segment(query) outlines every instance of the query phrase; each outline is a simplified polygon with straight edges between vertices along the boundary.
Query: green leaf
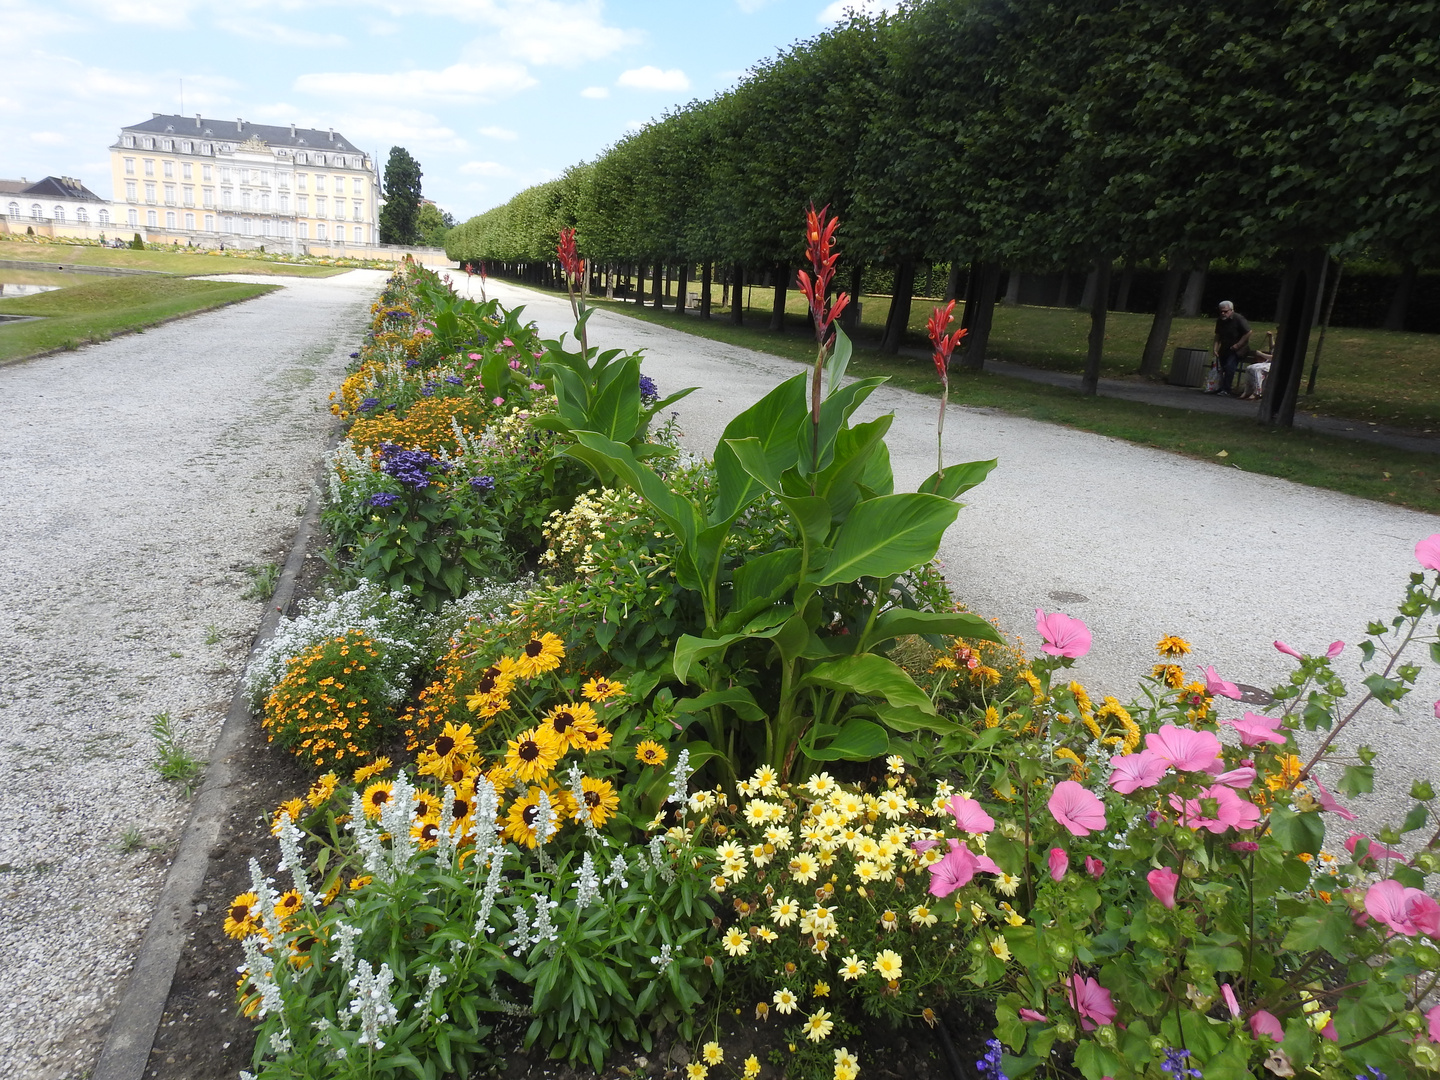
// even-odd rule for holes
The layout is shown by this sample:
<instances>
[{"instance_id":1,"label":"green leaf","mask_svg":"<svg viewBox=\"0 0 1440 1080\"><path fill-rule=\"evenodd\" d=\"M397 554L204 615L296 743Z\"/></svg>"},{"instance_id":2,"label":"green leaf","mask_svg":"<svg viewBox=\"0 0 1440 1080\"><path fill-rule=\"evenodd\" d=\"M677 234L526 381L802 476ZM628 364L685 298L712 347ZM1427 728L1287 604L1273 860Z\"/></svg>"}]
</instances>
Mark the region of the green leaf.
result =
<instances>
[{"instance_id":1,"label":"green leaf","mask_svg":"<svg viewBox=\"0 0 1440 1080\"><path fill-rule=\"evenodd\" d=\"M1421 804L1415 804L1409 811L1400 829L1403 834L1423 827L1428 819L1428 808Z\"/></svg>"},{"instance_id":2,"label":"green leaf","mask_svg":"<svg viewBox=\"0 0 1440 1080\"><path fill-rule=\"evenodd\" d=\"M1303 952L1310 952L1320 949L1343 961L1348 958L1348 937L1353 928L1348 909L1341 905L1327 906L1320 915L1307 915L1296 918L1282 944L1282 949Z\"/></svg>"},{"instance_id":3,"label":"green leaf","mask_svg":"<svg viewBox=\"0 0 1440 1080\"><path fill-rule=\"evenodd\" d=\"M1320 851L1324 838L1324 826L1317 812L1296 812L1282 805L1276 805L1271 813L1270 824L1271 832L1287 854L1315 854Z\"/></svg>"},{"instance_id":4,"label":"green leaf","mask_svg":"<svg viewBox=\"0 0 1440 1080\"><path fill-rule=\"evenodd\" d=\"M857 505L837 533L827 564L815 583L820 586L854 582L863 577L888 577L913 569L933 558L946 529L955 519L960 508L952 502L932 495L898 494L866 500Z\"/></svg>"},{"instance_id":5,"label":"green leaf","mask_svg":"<svg viewBox=\"0 0 1440 1080\"><path fill-rule=\"evenodd\" d=\"M1081 1042L1075 1050L1075 1065L1087 1080L1101 1080L1120 1071L1119 1061L1112 1053L1095 1042L1087 1039Z\"/></svg>"},{"instance_id":6,"label":"green leaf","mask_svg":"<svg viewBox=\"0 0 1440 1080\"><path fill-rule=\"evenodd\" d=\"M764 446L759 438L750 437L743 439L726 440L726 444L733 453L741 468L751 477L772 493L780 493L782 489L779 475L774 471Z\"/></svg>"},{"instance_id":7,"label":"green leaf","mask_svg":"<svg viewBox=\"0 0 1440 1080\"><path fill-rule=\"evenodd\" d=\"M730 645L749 638L773 638L791 617L791 612L787 610L767 612L743 631L724 634L714 638L702 638L683 634L676 644L672 665L675 676L682 683L688 682L690 669L697 662L723 655Z\"/></svg>"},{"instance_id":8,"label":"green leaf","mask_svg":"<svg viewBox=\"0 0 1440 1080\"><path fill-rule=\"evenodd\" d=\"M892 608L879 616L867 641L872 644L902 636L941 634L969 639L999 642L1003 640L993 625L978 616L962 613L926 612L903 608Z\"/></svg>"},{"instance_id":9,"label":"green leaf","mask_svg":"<svg viewBox=\"0 0 1440 1080\"><path fill-rule=\"evenodd\" d=\"M838 435L851 414L865 401L876 388L887 381L887 377L873 377L842 385L822 400L818 427L807 419L797 430L797 471L803 476L809 477L823 471L832 463ZM819 457L812 462L816 449Z\"/></svg>"},{"instance_id":10,"label":"green leaf","mask_svg":"<svg viewBox=\"0 0 1440 1080\"><path fill-rule=\"evenodd\" d=\"M801 686L815 685L867 695L883 696L891 706L915 708L928 715L935 715L935 708L929 697L903 669L885 657L869 653L838 658L831 662L819 664L800 681Z\"/></svg>"},{"instance_id":11,"label":"green leaf","mask_svg":"<svg viewBox=\"0 0 1440 1080\"><path fill-rule=\"evenodd\" d=\"M887 705L880 705L875 708L876 717L887 727L894 732L905 734L917 732L925 732L940 735L944 735L966 730L959 725L935 715L929 714L918 708L911 706L898 707Z\"/></svg>"},{"instance_id":12,"label":"green leaf","mask_svg":"<svg viewBox=\"0 0 1440 1080\"><path fill-rule=\"evenodd\" d=\"M940 473L933 473L917 488L919 492L937 495L943 498L953 499L981 483L998 464L998 459L991 459L987 461L974 461L945 467L943 478Z\"/></svg>"},{"instance_id":13,"label":"green leaf","mask_svg":"<svg viewBox=\"0 0 1440 1080\"><path fill-rule=\"evenodd\" d=\"M810 557L813 560L829 534L831 521L830 506L827 500L818 496L795 498L782 496L779 500L795 521L800 531Z\"/></svg>"},{"instance_id":14,"label":"green leaf","mask_svg":"<svg viewBox=\"0 0 1440 1080\"><path fill-rule=\"evenodd\" d=\"M805 403L807 375L802 372L777 386L758 402L732 419L725 429L717 446L714 459L716 482L715 502L709 518L711 524L733 520L758 494L762 487L742 468L729 442L754 437L758 439L769 461L770 471L777 477L796 463L795 431L807 414Z\"/></svg>"},{"instance_id":15,"label":"green leaf","mask_svg":"<svg viewBox=\"0 0 1440 1080\"><path fill-rule=\"evenodd\" d=\"M733 687L726 689L706 692L693 698L684 698L675 702L675 712L682 714L690 714L704 711L715 706L724 706L744 720L757 721L765 719L766 715L749 690L743 687Z\"/></svg>"},{"instance_id":16,"label":"green leaf","mask_svg":"<svg viewBox=\"0 0 1440 1080\"><path fill-rule=\"evenodd\" d=\"M1197 967L1196 961L1222 972L1239 972L1243 966L1243 956L1240 950L1229 945L1196 944L1187 951L1187 962Z\"/></svg>"},{"instance_id":17,"label":"green leaf","mask_svg":"<svg viewBox=\"0 0 1440 1080\"><path fill-rule=\"evenodd\" d=\"M857 761L868 761L885 754L889 745L888 738L883 728L867 720L852 718L845 723L837 734L820 745L820 739L816 739L817 745L805 749L806 756L818 761L848 760Z\"/></svg>"},{"instance_id":18,"label":"green leaf","mask_svg":"<svg viewBox=\"0 0 1440 1080\"><path fill-rule=\"evenodd\" d=\"M1340 791L1348 796L1353 797L1363 793L1369 793L1373 791L1374 776L1374 767L1369 765L1347 766L1337 787Z\"/></svg>"},{"instance_id":19,"label":"green leaf","mask_svg":"<svg viewBox=\"0 0 1440 1080\"><path fill-rule=\"evenodd\" d=\"M836 390L842 383L853 352L852 342L842 328L836 325L834 342L830 354L825 361L825 393L827 397L834 394Z\"/></svg>"},{"instance_id":20,"label":"green leaf","mask_svg":"<svg viewBox=\"0 0 1440 1080\"><path fill-rule=\"evenodd\" d=\"M732 613L728 618L742 623L755 615L761 608L775 603L796 584L800 570L801 552L796 548L784 548L745 562L734 570L733 577Z\"/></svg>"}]
</instances>

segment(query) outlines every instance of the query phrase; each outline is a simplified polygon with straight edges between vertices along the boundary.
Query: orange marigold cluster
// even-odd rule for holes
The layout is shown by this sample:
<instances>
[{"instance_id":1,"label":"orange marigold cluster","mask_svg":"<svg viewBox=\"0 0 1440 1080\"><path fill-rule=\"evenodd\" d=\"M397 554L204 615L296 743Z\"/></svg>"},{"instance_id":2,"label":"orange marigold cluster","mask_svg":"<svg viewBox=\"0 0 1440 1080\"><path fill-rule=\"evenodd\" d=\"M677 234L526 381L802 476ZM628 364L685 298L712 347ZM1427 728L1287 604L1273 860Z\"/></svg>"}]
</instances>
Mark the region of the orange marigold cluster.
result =
<instances>
[{"instance_id":1,"label":"orange marigold cluster","mask_svg":"<svg viewBox=\"0 0 1440 1080\"><path fill-rule=\"evenodd\" d=\"M289 661L285 675L266 701L262 722L268 738L318 768L371 757L380 740L385 717L383 702L371 698L377 693L379 652L373 640L361 631L354 630L319 643Z\"/></svg>"},{"instance_id":2,"label":"orange marigold cluster","mask_svg":"<svg viewBox=\"0 0 1440 1080\"><path fill-rule=\"evenodd\" d=\"M490 409L487 403L469 395L421 398L411 406L402 418L390 413L356 419L349 432L349 437L356 448L367 447L378 450L382 443L388 442L410 449L422 450L434 454L443 449L453 455L460 451L451 421L456 419L467 437L473 438L484 428Z\"/></svg>"}]
</instances>

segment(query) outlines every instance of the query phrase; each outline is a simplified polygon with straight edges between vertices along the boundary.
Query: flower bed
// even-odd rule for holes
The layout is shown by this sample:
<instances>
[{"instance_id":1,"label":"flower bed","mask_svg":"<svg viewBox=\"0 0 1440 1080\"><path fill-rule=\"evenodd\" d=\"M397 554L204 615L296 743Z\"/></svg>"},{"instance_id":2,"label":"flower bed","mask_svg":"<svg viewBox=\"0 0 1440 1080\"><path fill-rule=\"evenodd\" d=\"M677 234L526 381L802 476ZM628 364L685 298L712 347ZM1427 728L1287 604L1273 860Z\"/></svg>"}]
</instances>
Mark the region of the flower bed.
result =
<instances>
[{"instance_id":1,"label":"flower bed","mask_svg":"<svg viewBox=\"0 0 1440 1080\"><path fill-rule=\"evenodd\" d=\"M964 1008L986 1014L994 1035L974 1067L987 1077L1392 1076L1440 1067L1440 1007L1426 1008L1440 968L1440 907L1424 888L1437 867L1431 788L1416 784L1413 810L1396 830L1338 841L1352 815L1320 779L1352 798L1376 784L1373 752L1350 747L1366 706L1398 702L1419 673L1402 655L1440 609L1440 574L1415 573L1393 622L1372 624L1358 647L1375 669L1353 706L1330 664L1344 645L1305 655L1266 715L1247 711L1214 668L1187 672L1188 643L1167 634L1131 702L1093 697L1071 671L1090 649L1089 628L1064 614L1036 612L1044 654L1032 659L954 601L931 561L961 492L982 481L995 462L944 464L942 399L937 469L914 493L895 493L884 438L890 420L849 421L880 380L843 381L849 343L831 325L846 301L829 299L834 222L813 211L808 226L817 357L813 372L787 381L730 423L711 461L685 460L657 416L666 405L632 356L591 351L576 295L576 343L542 341L495 302L463 301L432 273L407 264L376 304L370 335L332 406L351 426L335 461L326 515L335 596L294 625L251 677L268 734L315 770L314 784L274 812L278 864L252 863L252 887L231 904L224 927L244 952L239 1004L257 1022L260 1076L465 1076L494 1066L498 1029L523 1032L524 1045L598 1071L621 1044L648 1048L661 1032L690 1045L687 1080L765 1074L852 1080L867 1068L863 1029L946 1028ZM944 308L931 321L940 378L959 339ZM740 1028L772 1033L766 1060L736 1050ZM571 284L584 273L570 233L557 250ZM1416 548L1423 571L1440 571L1440 537ZM506 590L523 569L539 578Z\"/></svg>"}]
</instances>

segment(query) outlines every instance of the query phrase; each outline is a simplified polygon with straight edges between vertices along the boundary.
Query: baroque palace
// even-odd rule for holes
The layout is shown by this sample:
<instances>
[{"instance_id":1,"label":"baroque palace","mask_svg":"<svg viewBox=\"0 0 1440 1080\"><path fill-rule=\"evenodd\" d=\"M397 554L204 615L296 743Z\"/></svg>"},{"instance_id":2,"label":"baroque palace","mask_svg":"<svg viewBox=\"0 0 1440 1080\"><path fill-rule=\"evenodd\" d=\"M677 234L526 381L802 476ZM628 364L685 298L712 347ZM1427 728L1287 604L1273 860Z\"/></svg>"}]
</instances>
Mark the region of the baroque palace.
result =
<instances>
[{"instance_id":1,"label":"baroque palace","mask_svg":"<svg viewBox=\"0 0 1440 1080\"><path fill-rule=\"evenodd\" d=\"M114 207L111 218L116 226L145 232L152 241L191 243L208 247L227 242L242 247L304 245L311 249L373 246L378 243L379 178L373 159L334 131L217 120L156 113L147 121L124 127L111 149Z\"/></svg>"}]
</instances>

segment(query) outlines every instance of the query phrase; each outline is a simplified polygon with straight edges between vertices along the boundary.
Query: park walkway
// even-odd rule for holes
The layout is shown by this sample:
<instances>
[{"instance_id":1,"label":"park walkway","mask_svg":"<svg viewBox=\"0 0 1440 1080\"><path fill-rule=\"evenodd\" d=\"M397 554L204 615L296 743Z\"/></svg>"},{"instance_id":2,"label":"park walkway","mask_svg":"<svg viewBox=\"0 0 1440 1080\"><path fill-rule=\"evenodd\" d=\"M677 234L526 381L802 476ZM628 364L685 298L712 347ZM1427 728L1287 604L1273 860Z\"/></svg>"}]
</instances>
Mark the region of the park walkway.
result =
<instances>
[{"instance_id":1,"label":"park walkway","mask_svg":"<svg viewBox=\"0 0 1440 1080\"><path fill-rule=\"evenodd\" d=\"M165 874L190 803L156 776L152 717L165 712L191 754L204 759L214 744L261 614L262 600L241 598L253 581L246 569L283 560L312 486L332 422L327 405L386 275L371 270L325 279L241 277L284 287L267 296L89 347L0 368L0 392L8 419L0 428L0 483L7 509L0 521L0 592L7 608L0 630L5 667L0 703L0 973L0 1075L9 1080L58 1080L89 1075Z\"/></svg>"},{"instance_id":2,"label":"park walkway","mask_svg":"<svg viewBox=\"0 0 1440 1080\"><path fill-rule=\"evenodd\" d=\"M965 495L966 506L939 551L958 597L1036 650L1035 609L1062 610L1087 622L1094 633L1094 650L1076 665L1076 678L1126 701L1156 660L1152 646L1166 632L1182 635L1197 647L1193 662L1213 665L1229 680L1267 688L1286 678L1292 666L1272 645L1279 638L1304 651L1320 652L1336 638L1355 643L1369 620L1392 617L1415 564L1413 544L1440 529L1436 517L994 411L951 406L946 419L946 461L999 458L999 465L986 482ZM589 323L591 346L645 350L644 369L666 393L691 385L702 388L676 405L687 446L709 455L728 420L802 365L598 309ZM899 490L911 490L935 469L936 398L883 386L859 412L862 420L892 409L897 415L889 440ZM1428 671L1411 707L1393 717L1376 713L1362 741L1395 748L1388 760L1406 779L1440 761L1440 738L1431 712L1440 684ZM573 328L567 301L560 297L492 280L488 290L508 304L522 304L547 338ZM1358 653L1351 647L1339 662L1346 676L1358 675Z\"/></svg>"}]
</instances>

